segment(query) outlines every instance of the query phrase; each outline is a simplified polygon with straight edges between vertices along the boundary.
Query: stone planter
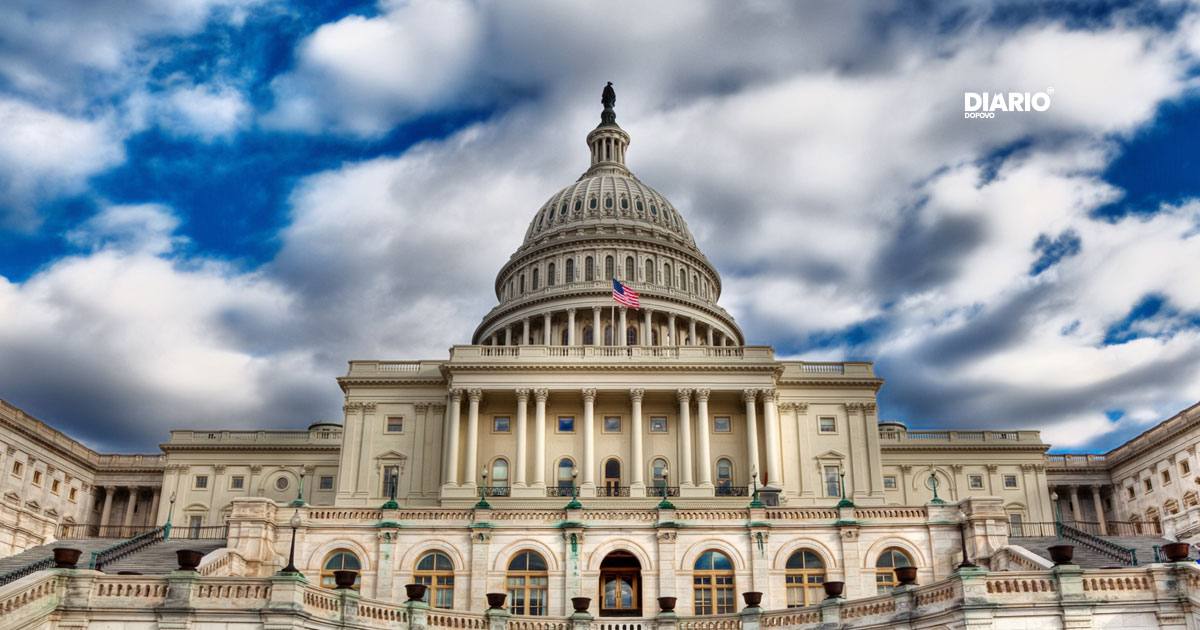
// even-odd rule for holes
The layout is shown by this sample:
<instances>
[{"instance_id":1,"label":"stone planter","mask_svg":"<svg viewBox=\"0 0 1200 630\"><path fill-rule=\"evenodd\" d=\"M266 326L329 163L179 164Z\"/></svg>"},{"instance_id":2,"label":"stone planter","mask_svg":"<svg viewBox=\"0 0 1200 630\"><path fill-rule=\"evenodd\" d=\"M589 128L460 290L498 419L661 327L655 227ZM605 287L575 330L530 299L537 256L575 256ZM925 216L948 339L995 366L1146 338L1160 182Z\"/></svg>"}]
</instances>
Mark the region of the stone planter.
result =
<instances>
[{"instance_id":1,"label":"stone planter","mask_svg":"<svg viewBox=\"0 0 1200 630\"><path fill-rule=\"evenodd\" d=\"M915 585L917 577L917 567L898 567L893 570L900 585Z\"/></svg>"},{"instance_id":2,"label":"stone planter","mask_svg":"<svg viewBox=\"0 0 1200 630\"><path fill-rule=\"evenodd\" d=\"M1073 558L1073 553L1074 545L1061 544L1059 545L1053 545L1047 548L1051 560L1057 565L1070 564Z\"/></svg>"},{"instance_id":3,"label":"stone planter","mask_svg":"<svg viewBox=\"0 0 1200 630\"><path fill-rule=\"evenodd\" d=\"M337 589L352 589L358 576L358 572L350 570L334 570L333 572L335 583Z\"/></svg>"},{"instance_id":4,"label":"stone planter","mask_svg":"<svg viewBox=\"0 0 1200 630\"><path fill-rule=\"evenodd\" d=\"M825 581L823 584L824 589L828 599L834 599L841 598L844 590L844 581Z\"/></svg>"},{"instance_id":5,"label":"stone planter","mask_svg":"<svg viewBox=\"0 0 1200 630\"><path fill-rule=\"evenodd\" d=\"M409 602L421 601L424 599L428 586L424 584L414 584L405 584L406 594Z\"/></svg>"},{"instance_id":6,"label":"stone planter","mask_svg":"<svg viewBox=\"0 0 1200 630\"><path fill-rule=\"evenodd\" d=\"M674 613L677 601L677 597L658 597L657 599L660 610L663 613Z\"/></svg>"},{"instance_id":7,"label":"stone planter","mask_svg":"<svg viewBox=\"0 0 1200 630\"><path fill-rule=\"evenodd\" d=\"M505 605L506 593L500 592L502 593L486 593L485 596L490 610L503 610Z\"/></svg>"},{"instance_id":8,"label":"stone planter","mask_svg":"<svg viewBox=\"0 0 1200 630\"><path fill-rule=\"evenodd\" d=\"M757 608L761 604L763 592L750 591L748 592L743 592L742 595L747 608Z\"/></svg>"},{"instance_id":9,"label":"stone planter","mask_svg":"<svg viewBox=\"0 0 1200 630\"><path fill-rule=\"evenodd\" d=\"M74 569L82 552L80 549L57 547L52 550L56 568Z\"/></svg>"},{"instance_id":10,"label":"stone planter","mask_svg":"<svg viewBox=\"0 0 1200 630\"><path fill-rule=\"evenodd\" d=\"M178 564L179 564L178 570L183 571L195 571L205 553L197 550L184 549L176 550Z\"/></svg>"},{"instance_id":11,"label":"stone planter","mask_svg":"<svg viewBox=\"0 0 1200 630\"><path fill-rule=\"evenodd\" d=\"M575 614L576 613L587 613L590 602L590 598L586 597L573 597L571 599Z\"/></svg>"},{"instance_id":12,"label":"stone planter","mask_svg":"<svg viewBox=\"0 0 1200 630\"><path fill-rule=\"evenodd\" d=\"M1170 562L1175 562L1186 561L1190 553L1190 544L1181 542L1175 542L1163 545L1161 549L1164 556Z\"/></svg>"}]
</instances>

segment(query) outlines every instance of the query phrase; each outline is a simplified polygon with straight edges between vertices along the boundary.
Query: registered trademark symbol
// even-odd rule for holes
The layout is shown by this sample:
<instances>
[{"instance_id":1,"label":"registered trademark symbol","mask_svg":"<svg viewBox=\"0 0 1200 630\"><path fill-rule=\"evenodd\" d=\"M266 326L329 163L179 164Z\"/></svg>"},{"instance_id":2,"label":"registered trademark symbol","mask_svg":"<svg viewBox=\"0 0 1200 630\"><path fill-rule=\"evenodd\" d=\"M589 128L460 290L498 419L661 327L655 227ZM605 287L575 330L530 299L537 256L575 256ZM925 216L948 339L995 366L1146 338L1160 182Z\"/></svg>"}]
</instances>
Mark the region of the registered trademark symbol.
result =
<instances>
[{"instance_id":1,"label":"registered trademark symbol","mask_svg":"<svg viewBox=\"0 0 1200 630\"><path fill-rule=\"evenodd\" d=\"M1054 90L1055 91L1053 87L1048 87L1046 91L1048 95L1049 94L1054 94Z\"/></svg>"}]
</instances>

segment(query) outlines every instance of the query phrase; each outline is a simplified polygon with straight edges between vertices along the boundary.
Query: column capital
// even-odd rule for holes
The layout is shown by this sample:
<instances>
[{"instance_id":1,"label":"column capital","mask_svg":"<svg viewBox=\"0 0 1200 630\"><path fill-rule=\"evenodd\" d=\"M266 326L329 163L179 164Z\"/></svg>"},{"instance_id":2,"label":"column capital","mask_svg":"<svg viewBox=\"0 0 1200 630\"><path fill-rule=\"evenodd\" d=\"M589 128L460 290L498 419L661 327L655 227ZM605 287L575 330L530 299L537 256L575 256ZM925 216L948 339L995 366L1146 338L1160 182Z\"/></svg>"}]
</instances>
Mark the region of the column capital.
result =
<instances>
[{"instance_id":1,"label":"column capital","mask_svg":"<svg viewBox=\"0 0 1200 630\"><path fill-rule=\"evenodd\" d=\"M644 395L644 388L632 388L630 391L630 397L632 402L642 402Z\"/></svg>"},{"instance_id":2,"label":"column capital","mask_svg":"<svg viewBox=\"0 0 1200 630\"><path fill-rule=\"evenodd\" d=\"M863 403L859 402L847 402L843 404L848 411L858 411L863 409Z\"/></svg>"},{"instance_id":3,"label":"column capital","mask_svg":"<svg viewBox=\"0 0 1200 630\"><path fill-rule=\"evenodd\" d=\"M877 404L874 402L866 402L868 403L863 403L863 410L869 413L874 413L877 408Z\"/></svg>"},{"instance_id":4,"label":"column capital","mask_svg":"<svg viewBox=\"0 0 1200 630\"><path fill-rule=\"evenodd\" d=\"M414 404L414 408L417 414L427 414L430 407L430 403L426 402L419 402Z\"/></svg>"},{"instance_id":5,"label":"column capital","mask_svg":"<svg viewBox=\"0 0 1200 630\"><path fill-rule=\"evenodd\" d=\"M1093 493L1098 495L1104 484L1094 483L1089 486Z\"/></svg>"},{"instance_id":6,"label":"column capital","mask_svg":"<svg viewBox=\"0 0 1200 630\"><path fill-rule=\"evenodd\" d=\"M470 402L476 403L480 402L483 396L482 389L478 388L472 388L467 390L468 398Z\"/></svg>"},{"instance_id":7,"label":"column capital","mask_svg":"<svg viewBox=\"0 0 1200 630\"><path fill-rule=\"evenodd\" d=\"M694 389L695 397L698 402L707 402L710 394L710 389L704 388Z\"/></svg>"},{"instance_id":8,"label":"column capital","mask_svg":"<svg viewBox=\"0 0 1200 630\"><path fill-rule=\"evenodd\" d=\"M581 394L584 401L589 403L594 402L597 392L597 390L593 388L586 388L581 390Z\"/></svg>"},{"instance_id":9,"label":"column capital","mask_svg":"<svg viewBox=\"0 0 1200 630\"><path fill-rule=\"evenodd\" d=\"M572 316L576 313L577 309L572 307L572 308L565 309L567 313Z\"/></svg>"},{"instance_id":10,"label":"column capital","mask_svg":"<svg viewBox=\"0 0 1200 630\"><path fill-rule=\"evenodd\" d=\"M114 485L106 485L102 486L106 493L111 495L116 492L118 486Z\"/></svg>"},{"instance_id":11,"label":"column capital","mask_svg":"<svg viewBox=\"0 0 1200 630\"><path fill-rule=\"evenodd\" d=\"M528 316L521 318L522 323L526 325L530 323L531 318Z\"/></svg>"},{"instance_id":12,"label":"column capital","mask_svg":"<svg viewBox=\"0 0 1200 630\"><path fill-rule=\"evenodd\" d=\"M803 413L807 413L808 408L809 404L808 402L795 402L795 408L798 412Z\"/></svg>"},{"instance_id":13,"label":"column capital","mask_svg":"<svg viewBox=\"0 0 1200 630\"><path fill-rule=\"evenodd\" d=\"M777 394L777 390L773 388L761 389L760 392L764 403L770 402L774 402Z\"/></svg>"},{"instance_id":14,"label":"column capital","mask_svg":"<svg viewBox=\"0 0 1200 630\"><path fill-rule=\"evenodd\" d=\"M675 313L671 312L672 313L668 313L668 318L670 321L674 321L677 317Z\"/></svg>"},{"instance_id":15,"label":"column capital","mask_svg":"<svg viewBox=\"0 0 1200 630\"><path fill-rule=\"evenodd\" d=\"M529 397L530 390L526 388L519 388L515 390L515 394L518 402L523 404L527 402Z\"/></svg>"},{"instance_id":16,"label":"column capital","mask_svg":"<svg viewBox=\"0 0 1200 630\"><path fill-rule=\"evenodd\" d=\"M368 402L364 402L360 403L361 407L365 411L363 412L368 412L372 413L376 410L377 403L373 401Z\"/></svg>"},{"instance_id":17,"label":"column capital","mask_svg":"<svg viewBox=\"0 0 1200 630\"><path fill-rule=\"evenodd\" d=\"M139 490L140 486L136 484L130 484L125 486L128 491L132 494L136 494Z\"/></svg>"},{"instance_id":18,"label":"column capital","mask_svg":"<svg viewBox=\"0 0 1200 630\"><path fill-rule=\"evenodd\" d=\"M448 391L452 402L461 402L464 396L464 390L460 388L455 388Z\"/></svg>"},{"instance_id":19,"label":"column capital","mask_svg":"<svg viewBox=\"0 0 1200 630\"><path fill-rule=\"evenodd\" d=\"M536 401L539 402L544 403L547 401L549 394L548 388L537 388L532 390Z\"/></svg>"},{"instance_id":20,"label":"column capital","mask_svg":"<svg viewBox=\"0 0 1200 630\"><path fill-rule=\"evenodd\" d=\"M677 399L681 404L685 404L689 402L692 394L692 390L687 388L682 388L677 390Z\"/></svg>"},{"instance_id":21,"label":"column capital","mask_svg":"<svg viewBox=\"0 0 1200 630\"><path fill-rule=\"evenodd\" d=\"M744 403L754 403L757 398L758 390L753 388L747 388L743 389L742 396Z\"/></svg>"}]
</instances>

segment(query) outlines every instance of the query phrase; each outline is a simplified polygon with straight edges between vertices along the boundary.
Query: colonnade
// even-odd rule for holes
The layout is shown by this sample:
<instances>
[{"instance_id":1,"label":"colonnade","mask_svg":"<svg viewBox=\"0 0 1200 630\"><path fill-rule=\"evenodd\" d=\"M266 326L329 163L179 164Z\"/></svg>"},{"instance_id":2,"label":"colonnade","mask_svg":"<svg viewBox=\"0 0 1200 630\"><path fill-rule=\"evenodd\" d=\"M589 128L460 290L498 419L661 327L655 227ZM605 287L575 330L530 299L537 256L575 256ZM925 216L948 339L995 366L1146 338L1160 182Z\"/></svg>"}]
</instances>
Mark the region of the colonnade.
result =
<instances>
[{"instance_id":1,"label":"colonnade","mask_svg":"<svg viewBox=\"0 0 1200 630\"><path fill-rule=\"evenodd\" d=\"M650 308L640 308L640 318L630 317L625 306L615 307L615 314L610 312L614 309L595 306L590 309L569 308L562 311L543 313L539 316L529 316L501 325L484 338L488 345L533 345L536 331L540 327L540 345L564 345L562 331L567 330L566 346L592 345L596 346L607 345L630 346L628 337L631 326L636 333L636 345L674 346L685 345L736 346L736 337L701 319L687 317L671 312L660 313ZM607 338L607 328L615 323L612 340ZM591 329L591 339L586 338L587 329Z\"/></svg>"},{"instance_id":2,"label":"colonnade","mask_svg":"<svg viewBox=\"0 0 1200 630\"><path fill-rule=\"evenodd\" d=\"M129 486L106 485L100 486L103 490L104 496L101 513L99 537L127 537L131 535L135 526L134 521L134 509L143 491L148 490L152 491L152 499L150 508L144 513L141 525L156 526L155 521L161 498L161 486L127 485ZM123 487L127 492L123 516L119 525L113 522L113 499Z\"/></svg>"},{"instance_id":3,"label":"colonnade","mask_svg":"<svg viewBox=\"0 0 1200 630\"><path fill-rule=\"evenodd\" d=\"M674 392L678 405L678 453L645 453L643 406L646 390L642 388L623 390L629 397L630 430L626 453L628 457L628 483L630 496L645 496L647 457L661 456L678 462L678 470L671 470L670 479L686 495L689 489L698 489L697 496L712 496L714 487L710 439L713 427L708 404L713 391L705 388L691 389L657 390L658 394ZM475 488L479 462L480 407L484 396L483 389L451 389L447 409L448 428L444 445L442 478L444 486ZM545 489L547 485L546 408L551 392L548 388L510 390L516 399L515 420L516 449L511 487ZM740 468L746 479L756 476L761 484L765 477L758 469L760 454L757 417L759 401L762 407L765 448L766 480L779 487L782 481L779 415L775 389L744 389L731 392L739 394L744 404L746 441L745 466ZM578 465L581 496L594 496L600 469L596 460L596 389L584 388L575 391L553 390L554 397L577 397L582 407L581 429L582 439L581 452L568 454ZM467 405L465 450L460 442L460 427L464 399ZM528 404L531 400L534 404L532 449L528 448L529 438ZM459 452L465 453L460 467ZM696 412L693 427L693 402Z\"/></svg>"},{"instance_id":4,"label":"colonnade","mask_svg":"<svg viewBox=\"0 0 1200 630\"><path fill-rule=\"evenodd\" d=\"M1071 519L1066 518L1065 515L1059 514L1058 519L1069 523L1073 522L1078 524L1091 522L1083 518L1079 491L1081 487L1079 484L1050 485L1051 492L1057 493L1059 497L1067 496L1071 509ZM1102 484L1087 484L1086 487L1090 489L1094 512L1097 520L1100 535L1108 535L1108 527L1101 495Z\"/></svg>"}]
</instances>

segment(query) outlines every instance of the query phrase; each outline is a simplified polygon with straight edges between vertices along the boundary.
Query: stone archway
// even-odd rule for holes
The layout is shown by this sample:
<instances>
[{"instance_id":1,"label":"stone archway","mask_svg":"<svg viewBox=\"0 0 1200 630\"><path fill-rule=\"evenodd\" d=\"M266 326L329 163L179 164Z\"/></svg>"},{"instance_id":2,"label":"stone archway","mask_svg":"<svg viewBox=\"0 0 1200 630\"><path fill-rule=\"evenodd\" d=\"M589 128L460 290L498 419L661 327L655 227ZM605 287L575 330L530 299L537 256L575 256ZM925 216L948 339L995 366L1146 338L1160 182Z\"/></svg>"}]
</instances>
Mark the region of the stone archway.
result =
<instances>
[{"instance_id":1,"label":"stone archway","mask_svg":"<svg viewBox=\"0 0 1200 630\"><path fill-rule=\"evenodd\" d=\"M599 614L603 617L641 617L643 608L642 601L641 565L636 556L628 551L620 550L612 552L605 556L600 565L600 582L599 587L600 599Z\"/></svg>"}]
</instances>

